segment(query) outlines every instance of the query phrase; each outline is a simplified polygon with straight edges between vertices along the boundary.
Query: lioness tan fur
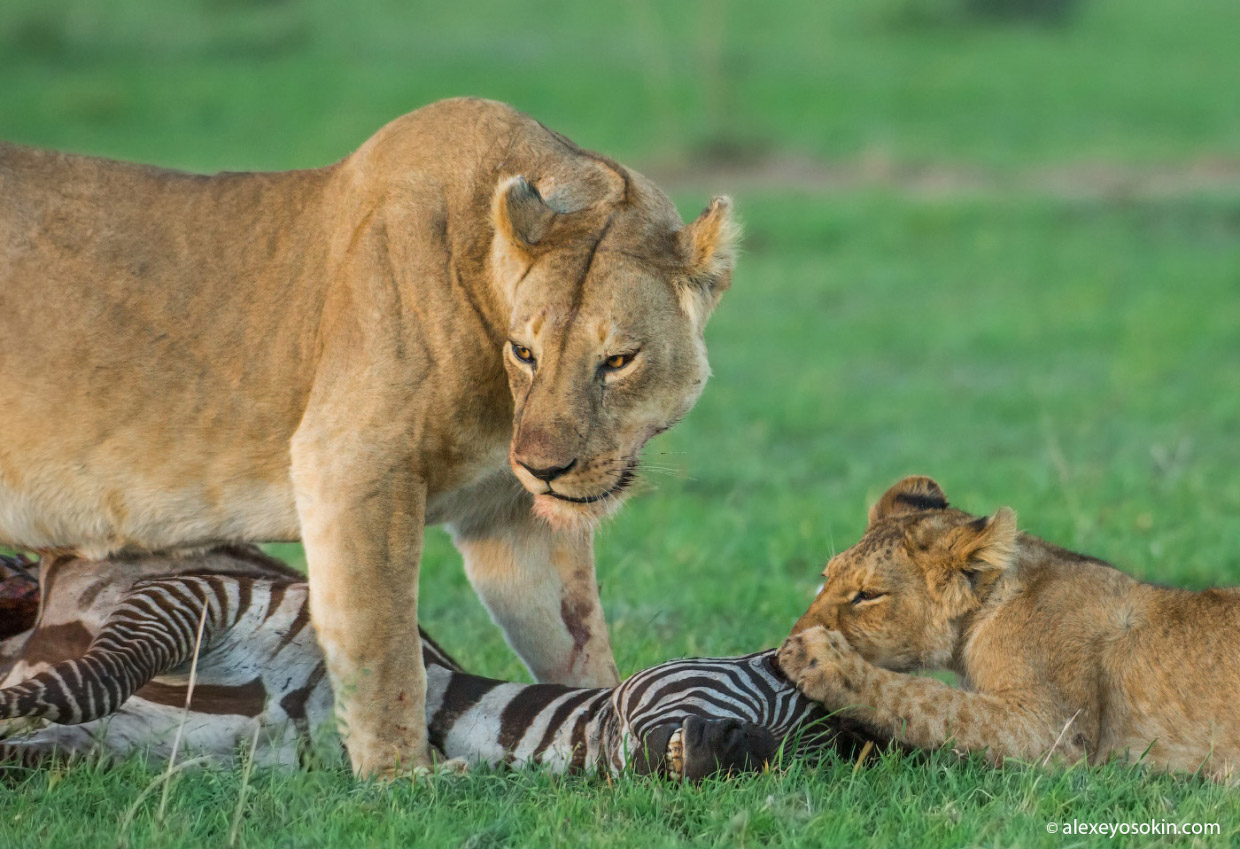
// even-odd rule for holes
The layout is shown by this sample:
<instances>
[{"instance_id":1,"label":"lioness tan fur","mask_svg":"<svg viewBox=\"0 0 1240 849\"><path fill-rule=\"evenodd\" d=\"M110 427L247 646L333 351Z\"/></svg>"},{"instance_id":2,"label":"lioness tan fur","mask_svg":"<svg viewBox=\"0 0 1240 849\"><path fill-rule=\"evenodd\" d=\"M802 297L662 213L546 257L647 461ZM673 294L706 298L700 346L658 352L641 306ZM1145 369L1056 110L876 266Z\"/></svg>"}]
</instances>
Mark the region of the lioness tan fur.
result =
<instances>
[{"instance_id":1,"label":"lioness tan fur","mask_svg":"<svg viewBox=\"0 0 1240 849\"><path fill-rule=\"evenodd\" d=\"M1201 773L1220 780L1236 776L1240 761L1240 588L1197 592L1162 588L1137 581L1101 561L1069 552L1018 531L1014 512L1006 508L981 519L950 507L940 487L927 477L912 477L897 483L874 507L863 539L827 563L825 585L780 652L779 664L807 695L915 746L985 750L992 760L1062 758L1100 763L1117 756L1141 758L1160 769ZM904 673L921 669L953 669L966 689Z\"/></svg>"},{"instance_id":2,"label":"lioness tan fur","mask_svg":"<svg viewBox=\"0 0 1240 849\"><path fill-rule=\"evenodd\" d=\"M87 556L302 538L309 562L312 616L327 660L354 769L365 775L426 764L425 685L417 627L418 569L424 523L447 523L477 591L537 679L580 685L617 682L593 567L591 525L621 501L644 442L688 412L709 374L701 332L731 276L733 235L727 201L718 199L689 227L651 182L499 103L454 99L426 107L388 124L345 161L319 170L203 176L0 145L0 394L7 406L0 448L0 542L36 550L72 550Z\"/></svg>"}]
</instances>

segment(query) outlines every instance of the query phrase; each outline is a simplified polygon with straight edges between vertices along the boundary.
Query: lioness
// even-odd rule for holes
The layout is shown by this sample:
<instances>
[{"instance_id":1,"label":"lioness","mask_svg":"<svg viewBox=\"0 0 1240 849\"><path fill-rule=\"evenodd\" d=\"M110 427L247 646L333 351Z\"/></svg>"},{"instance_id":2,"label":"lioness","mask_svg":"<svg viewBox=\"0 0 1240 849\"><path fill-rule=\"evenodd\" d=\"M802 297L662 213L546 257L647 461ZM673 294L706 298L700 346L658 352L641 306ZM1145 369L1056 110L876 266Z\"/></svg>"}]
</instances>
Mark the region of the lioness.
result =
<instances>
[{"instance_id":1,"label":"lioness","mask_svg":"<svg viewBox=\"0 0 1240 849\"><path fill-rule=\"evenodd\" d=\"M731 278L734 233L726 199L717 198L687 227L670 202L651 182L499 103L461 98L428 106L389 123L346 160L316 171L205 176L0 145L0 395L8 406L0 455L0 543L101 557L111 552L197 548L242 541L303 539L309 562L312 613L337 696L338 714L357 774L386 774L428 763L424 672L417 628L418 568L424 523L447 523L476 590L538 680L609 686L617 681L592 563L592 522L620 505L644 443L688 412L708 375L702 328Z\"/></svg>"},{"instance_id":2,"label":"lioness","mask_svg":"<svg viewBox=\"0 0 1240 849\"><path fill-rule=\"evenodd\" d=\"M1010 508L981 519L950 508L941 488L928 477L909 477L891 488L872 510L864 538L827 564L823 588L780 651L779 664L806 694L909 744L928 748L950 744L965 751L985 750L992 761L1056 756L1099 763L1116 756L1145 757L1160 769L1195 771L1220 779L1234 776L1240 763L1240 589L1177 590L1140 583L1104 562L1066 551L1018 530ZM967 690L905 672L943 668L957 672Z\"/></svg>"}]
</instances>

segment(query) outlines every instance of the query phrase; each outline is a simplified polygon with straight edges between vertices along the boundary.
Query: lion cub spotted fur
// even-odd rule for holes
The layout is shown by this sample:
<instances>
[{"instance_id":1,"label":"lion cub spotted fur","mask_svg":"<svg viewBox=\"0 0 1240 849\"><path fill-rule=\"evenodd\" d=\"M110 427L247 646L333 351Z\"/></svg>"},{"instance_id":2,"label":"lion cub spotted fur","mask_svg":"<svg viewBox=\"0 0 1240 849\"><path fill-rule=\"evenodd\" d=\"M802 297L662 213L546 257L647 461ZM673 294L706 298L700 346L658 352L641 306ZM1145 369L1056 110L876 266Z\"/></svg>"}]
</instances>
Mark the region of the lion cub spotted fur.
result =
<instances>
[{"instance_id":1,"label":"lion cub spotted fur","mask_svg":"<svg viewBox=\"0 0 1240 849\"><path fill-rule=\"evenodd\" d=\"M1056 757L1100 763L1115 756L1141 758L1161 769L1196 772L1218 779L1234 779L1240 771L1240 589L1181 590L1140 583L1102 561L1072 553L1017 530L1015 513L1006 508L981 519L949 507L941 488L930 478L910 477L893 486L871 511L868 529L859 543L828 562L823 589L796 625L778 657L784 671L808 695L913 745L985 752L992 761ZM965 689L905 673L923 669L949 669L959 674Z\"/></svg>"}]
</instances>

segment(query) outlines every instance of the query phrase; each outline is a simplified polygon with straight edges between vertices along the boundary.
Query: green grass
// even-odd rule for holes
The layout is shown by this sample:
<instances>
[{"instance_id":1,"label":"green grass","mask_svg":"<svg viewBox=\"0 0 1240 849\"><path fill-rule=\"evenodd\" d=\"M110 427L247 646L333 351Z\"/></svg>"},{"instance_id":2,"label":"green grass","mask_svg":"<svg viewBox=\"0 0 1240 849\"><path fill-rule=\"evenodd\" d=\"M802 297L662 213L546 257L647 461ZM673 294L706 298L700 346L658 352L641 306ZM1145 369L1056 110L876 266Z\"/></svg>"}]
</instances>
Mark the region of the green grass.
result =
<instances>
[{"instance_id":1,"label":"green grass","mask_svg":"<svg viewBox=\"0 0 1240 849\"><path fill-rule=\"evenodd\" d=\"M890 157L898 161L961 161L1003 168L1070 161L1147 162L1236 153L1240 140L1234 36L1240 29L1240 6L1229 0L1198 0L1178 11L1162 0L1084 0L1075 22L1063 28L958 24L919 29L907 25L907 9L938 13L961 0L875 0L840 3L634 0L611 9L569 0L479 0L469 3L415 4L394 0L364 0L344 6L332 0L192 0L171 5L142 0L8 0L0 9L0 128L9 139L203 169L303 167L345 155L380 124L420 103L466 92L510 101L584 143L623 157L682 156L699 146L790 149L833 158Z\"/></svg>"},{"instance_id":2,"label":"green grass","mask_svg":"<svg viewBox=\"0 0 1240 849\"><path fill-rule=\"evenodd\" d=\"M813 771L798 767L732 782L707 781L697 786L673 786L626 776L611 782L559 778L531 772L477 774L467 779L391 786L357 785L340 775L304 772L290 776L259 773L255 778L239 840L242 846L563 846L788 845L824 846L1089 845L1090 841L1047 835L1047 822L1221 822L1222 837L1180 838L1174 845L1224 845L1235 840L1236 803L1233 791L1120 769L1050 773L958 764L944 754L916 762L893 755L854 773L850 764L832 764ZM22 783L0 812L6 822L6 846L69 846L102 845L113 821L150 782L152 773L132 762L107 774L82 767L63 775L39 773ZM223 845L239 795L235 775L214 771L180 777L162 827L141 816L122 835L130 846L184 846ZM1128 840L1094 839L1098 845L1127 845Z\"/></svg>"},{"instance_id":3,"label":"green grass","mask_svg":"<svg viewBox=\"0 0 1240 849\"><path fill-rule=\"evenodd\" d=\"M1055 190L907 193L895 182L882 192L772 192L755 185L737 197L749 233L741 268L708 333L716 376L689 420L650 446L646 491L603 531L598 566L618 661L624 673L678 655L740 653L777 643L810 599L822 561L861 534L867 505L903 473L931 473L965 509L1017 508L1024 529L1113 561L1145 579L1193 587L1240 583L1240 197L1234 181L1197 195L1173 189L1155 196ZM1234 46L1240 15L1235 3L1089 2L1066 29L958 23L911 28L902 9L948 5L898 0L866 4L638 4L610 10L584 3L438 4L415 14L402 5L211 1L176 8L143 0L101 4L23 0L0 6L0 132L15 140L194 168L278 168L318 164L343 155L383 121L435 97L471 92L511 100L580 140L637 163L692 160L701 151L791 151L836 164L879 156L901 163L956 163L1004 173L1091 163L1176 169L1235 156L1240 137ZM1240 840L1240 800L1235 791L1118 767L1054 772L995 770L940 754L920 760L891 756L857 771L839 762L698 787L510 772L392 787L355 784L341 769L254 774L238 839L241 846L626 845L1106 845L1112 840L1047 835L1046 821L1219 821L1223 837L1175 840L1179 846ZM0 847L105 845L118 835L134 846L223 845L242 789L240 773L210 769L176 776L165 821L154 822L158 793L132 808L160 771L134 760L115 770L0 771ZM430 533L423 571L422 621L467 665L500 677L526 677L472 595L445 535ZM688 215L706 199L697 191L677 196Z\"/></svg>"}]
</instances>

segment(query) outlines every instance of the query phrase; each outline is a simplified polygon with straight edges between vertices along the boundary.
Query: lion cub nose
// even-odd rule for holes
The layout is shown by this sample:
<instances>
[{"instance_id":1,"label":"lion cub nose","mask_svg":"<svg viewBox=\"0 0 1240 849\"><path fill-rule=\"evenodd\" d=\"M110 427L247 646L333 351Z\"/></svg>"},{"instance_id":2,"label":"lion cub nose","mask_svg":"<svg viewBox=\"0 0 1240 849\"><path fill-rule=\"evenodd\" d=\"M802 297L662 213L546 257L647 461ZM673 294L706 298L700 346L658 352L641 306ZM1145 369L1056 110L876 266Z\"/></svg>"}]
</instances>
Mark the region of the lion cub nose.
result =
<instances>
[{"instance_id":1,"label":"lion cub nose","mask_svg":"<svg viewBox=\"0 0 1240 849\"><path fill-rule=\"evenodd\" d=\"M558 466L536 467L518 459L518 463L535 478L548 483L558 478L569 471L576 465L578 459L574 459L567 464Z\"/></svg>"}]
</instances>

